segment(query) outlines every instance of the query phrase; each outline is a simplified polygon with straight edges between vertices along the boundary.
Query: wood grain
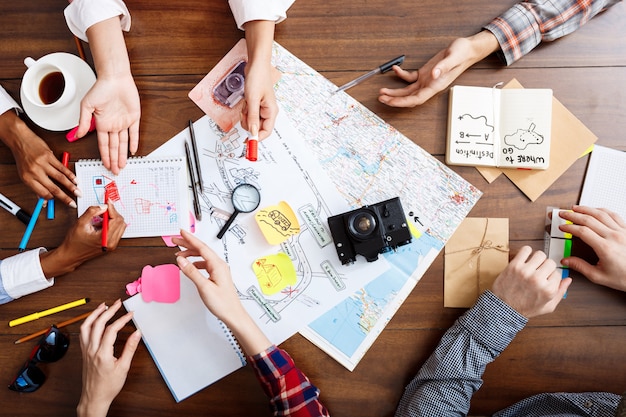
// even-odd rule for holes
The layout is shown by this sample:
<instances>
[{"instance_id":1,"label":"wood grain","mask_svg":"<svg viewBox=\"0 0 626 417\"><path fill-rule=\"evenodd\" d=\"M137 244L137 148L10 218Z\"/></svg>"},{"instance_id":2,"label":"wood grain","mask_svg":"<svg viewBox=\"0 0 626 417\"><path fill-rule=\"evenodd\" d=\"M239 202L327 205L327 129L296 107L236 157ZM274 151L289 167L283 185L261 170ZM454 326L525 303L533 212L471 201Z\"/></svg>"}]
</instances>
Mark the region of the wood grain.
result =
<instances>
[{"instance_id":1,"label":"wood grain","mask_svg":"<svg viewBox=\"0 0 626 417\"><path fill-rule=\"evenodd\" d=\"M516 1L420 1L354 0L346 3L311 0L294 3L286 21L277 26L275 40L338 85L400 54L408 55L404 67L415 70L457 36L471 35ZM532 319L501 357L486 369L484 385L472 400L472 414L489 414L527 396L540 392L603 390L620 393L626 388L626 366L623 360L623 346L626 339L626 295L593 284L576 274L573 285L555 313ZM140 155L146 155L185 127L188 119L198 119L203 114L187 97L187 93L243 35L237 28L224 0L127 0L134 23L126 39L142 104ZM297 334L282 345L321 391L321 398L334 416L392 416L403 389L435 347L442 334L464 310L443 308L443 256L439 256L354 372L350 372ZM626 123L626 4L622 2L565 38L542 46L509 68L491 56L459 77L458 84L487 85L516 78L526 87L551 87L556 97L598 136L601 145L626 150L623 132ZM91 297L90 305L13 328L0 325L0 378L8 383L27 356L33 344L13 345L17 338L124 296L124 285L138 277L143 266L174 262L174 248L166 248L160 239L125 239L116 251L87 263L75 272L57 279L54 287L1 306L0 317L5 321L80 297ZM125 388L111 407L110 416L216 416L269 415L267 401L249 367L240 370L177 405L143 344L137 351ZM39 57L55 51L78 52L63 18L64 1L38 0L0 3L0 82L14 97L18 97L25 56ZM539 250L543 245L543 218L546 205L565 207L577 202L588 160L583 156L538 200L532 204L505 176L488 185L474 168L457 167L453 169L485 193L469 215L477 217L509 217L512 254L526 243ZM62 361L41 366L49 380L37 393L20 395L0 389L3 414L14 416L72 416L81 391L81 358L78 339L79 324L68 325L72 345ZM438 159L444 160L448 91L414 109L392 109L377 102L378 88L405 85L388 73L371 79L348 92ZM0 190L24 208L32 210L37 198L21 184L11 152L0 143ZM40 220L30 240L30 247L57 247L75 218L75 211L58 205L55 221ZM46 131L28 122L58 156L66 149L72 154L71 168L77 159L99 157L94 135L69 145L62 134ZM24 226L3 210L0 214L0 259L15 254ZM134 328L129 325L122 331L116 345L118 352ZM208 351L189 359L199 361Z\"/></svg>"}]
</instances>

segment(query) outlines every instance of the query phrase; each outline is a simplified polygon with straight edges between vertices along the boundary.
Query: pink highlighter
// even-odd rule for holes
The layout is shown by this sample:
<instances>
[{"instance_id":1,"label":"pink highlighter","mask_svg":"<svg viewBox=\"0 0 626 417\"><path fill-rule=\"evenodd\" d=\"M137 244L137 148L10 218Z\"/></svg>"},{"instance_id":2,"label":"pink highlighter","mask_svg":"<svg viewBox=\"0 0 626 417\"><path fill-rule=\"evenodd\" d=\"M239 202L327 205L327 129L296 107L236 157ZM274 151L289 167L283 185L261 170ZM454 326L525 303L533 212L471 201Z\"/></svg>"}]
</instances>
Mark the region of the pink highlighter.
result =
<instances>
[{"instance_id":1,"label":"pink highlighter","mask_svg":"<svg viewBox=\"0 0 626 417\"><path fill-rule=\"evenodd\" d=\"M69 142L73 142L80 139L76 137L76 133L78 129L78 125L72 129L66 134L66 138ZM88 132L90 132L94 131L96 127L96 123L95 118L96 117L92 116L90 126Z\"/></svg>"}]
</instances>

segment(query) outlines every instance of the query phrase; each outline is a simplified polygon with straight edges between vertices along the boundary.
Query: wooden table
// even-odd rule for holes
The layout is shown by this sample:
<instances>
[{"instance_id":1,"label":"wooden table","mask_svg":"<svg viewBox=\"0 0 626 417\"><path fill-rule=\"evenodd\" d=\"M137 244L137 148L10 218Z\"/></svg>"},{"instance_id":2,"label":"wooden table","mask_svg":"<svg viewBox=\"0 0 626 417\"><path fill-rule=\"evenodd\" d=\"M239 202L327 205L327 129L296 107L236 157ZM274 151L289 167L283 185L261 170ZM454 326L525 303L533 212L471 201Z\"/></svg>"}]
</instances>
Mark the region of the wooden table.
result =
<instances>
[{"instance_id":1,"label":"wooden table","mask_svg":"<svg viewBox=\"0 0 626 417\"><path fill-rule=\"evenodd\" d=\"M355 0L350 2L299 1L289 10L289 18L277 27L276 40L301 59L339 85L402 53L408 55L404 68L417 68L457 36L469 36L516 1L418 1ZM488 414L532 394L547 391L609 391L620 394L626 387L626 366L623 347L626 340L626 297L621 293L594 285L577 275L567 297L553 314L534 319L484 375L485 383L472 402L472 414ZM243 35L235 26L226 1L182 0L174 2L128 0L134 24L126 39L142 104L140 155L146 155L185 127L187 120L202 117L201 111L187 98L187 93ZM443 308L443 256L439 256L354 372L350 372L300 336L294 336L282 345L321 391L321 398L334 416L391 416L406 385L435 347L441 335L464 310ZM555 96L599 137L599 144L625 150L624 130L626 123L626 4L620 3L565 39L540 47L508 69L493 56L460 76L458 84L489 85L516 77L525 87L552 87ZM59 278L53 287L0 307L2 321L85 296L93 299L89 305L15 328L0 326L0 380L8 383L27 356L34 342L13 345L15 339L95 307L99 303L125 297L124 285L138 277L143 265L173 262L174 249L165 247L160 239L126 239L117 251L87 263L74 273ZM110 416L210 415L215 416L268 415L267 401L248 366L176 405L144 345L137 350L126 385L111 407ZM77 52L62 15L63 1L39 0L30 2L3 2L0 6L0 83L17 98L25 58L58 51ZM474 217L509 217L512 253L526 243L540 250L543 244L543 219L546 205L565 207L577 202L588 158L579 160L535 202L530 202L505 176L488 185L473 167L453 168L485 193L470 214ZM33 394L18 394L0 388L1 414L15 416L67 416L73 413L81 392L81 358L78 340L79 325L70 325L71 347L62 361L42 366L49 378L44 387ZM391 75L377 76L351 90L350 94L437 158L444 159L448 92L443 93L419 108L395 110L377 102L379 87L403 85ZM33 208L37 197L20 182L10 150L0 144L0 185L2 192L23 207ZM57 219L38 223L29 245L57 247L77 214L57 204ZM30 124L57 154L69 149L73 159L99 157L94 135L69 145L62 134L44 130ZM1 210L0 258L13 255L24 229L22 224ZM120 335L118 348L134 328L127 326ZM205 352L190 360L201 360Z\"/></svg>"}]
</instances>

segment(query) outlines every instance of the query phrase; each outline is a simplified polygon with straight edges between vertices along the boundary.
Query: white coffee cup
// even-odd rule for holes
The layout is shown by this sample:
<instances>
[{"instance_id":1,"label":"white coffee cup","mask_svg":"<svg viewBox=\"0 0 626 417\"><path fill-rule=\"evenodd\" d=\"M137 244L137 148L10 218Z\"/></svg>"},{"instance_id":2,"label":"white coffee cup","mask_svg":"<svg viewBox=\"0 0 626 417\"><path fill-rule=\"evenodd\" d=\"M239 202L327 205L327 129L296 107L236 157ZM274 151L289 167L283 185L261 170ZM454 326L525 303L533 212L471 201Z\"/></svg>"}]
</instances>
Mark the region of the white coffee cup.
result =
<instances>
[{"instance_id":1,"label":"white coffee cup","mask_svg":"<svg viewBox=\"0 0 626 417\"><path fill-rule=\"evenodd\" d=\"M57 65L52 64L41 59L35 60L30 57L24 58L24 64L28 67L23 77L21 86L23 99L27 100L32 104L41 108L49 109L60 108L67 105L74 99L76 92L76 83L73 77L69 71Z\"/></svg>"}]
</instances>

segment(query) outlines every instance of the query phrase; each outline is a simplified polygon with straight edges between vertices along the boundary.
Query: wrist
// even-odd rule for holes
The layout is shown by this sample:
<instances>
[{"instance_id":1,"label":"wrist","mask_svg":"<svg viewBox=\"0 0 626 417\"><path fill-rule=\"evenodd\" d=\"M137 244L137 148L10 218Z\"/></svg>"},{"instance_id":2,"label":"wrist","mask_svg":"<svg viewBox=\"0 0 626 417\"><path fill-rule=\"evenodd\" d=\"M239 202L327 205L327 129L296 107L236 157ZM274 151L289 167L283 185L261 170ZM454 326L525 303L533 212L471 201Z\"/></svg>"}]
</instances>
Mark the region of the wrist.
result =
<instances>
[{"instance_id":1,"label":"wrist","mask_svg":"<svg viewBox=\"0 0 626 417\"><path fill-rule=\"evenodd\" d=\"M112 79L124 76L132 76L130 66L130 61L128 55L122 30L120 26L119 15L97 23L88 28L86 32L94 60L94 64L99 78L107 78Z\"/></svg>"},{"instance_id":2,"label":"wrist","mask_svg":"<svg viewBox=\"0 0 626 417\"><path fill-rule=\"evenodd\" d=\"M271 63L272 47L274 35L275 23L272 21L258 20L248 22L244 24L249 63L267 63L268 65Z\"/></svg>"},{"instance_id":3,"label":"wrist","mask_svg":"<svg viewBox=\"0 0 626 417\"><path fill-rule=\"evenodd\" d=\"M77 413L77 417L106 417L111 403L92 401L86 399L82 394L81 396L79 403L76 409Z\"/></svg>"},{"instance_id":4,"label":"wrist","mask_svg":"<svg viewBox=\"0 0 626 417\"><path fill-rule=\"evenodd\" d=\"M85 261L84 257L77 256L66 249L62 243L59 247L53 250L40 254L40 260L42 269L45 277L48 278L57 277L72 272Z\"/></svg>"},{"instance_id":5,"label":"wrist","mask_svg":"<svg viewBox=\"0 0 626 417\"><path fill-rule=\"evenodd\" d=\"M470 42L471 46L471 56L472 64L478 62L499 50L500 49L500 45L494 34L487 30L484 30L467 38Z\"/></svg>"},{"instance_id":6,"label":"wrist","mask_svg":"<svg viewBox=\"0 0 626 417\"><path fill-rule=\"evenodd\" d=\"M7 147L8 147L14 152L16 148L22 144L21 137L26 137L23 133L28 127L18 115L12 110L8 110L0 116L0 137Z\"/></svg>"}]
</instances>

